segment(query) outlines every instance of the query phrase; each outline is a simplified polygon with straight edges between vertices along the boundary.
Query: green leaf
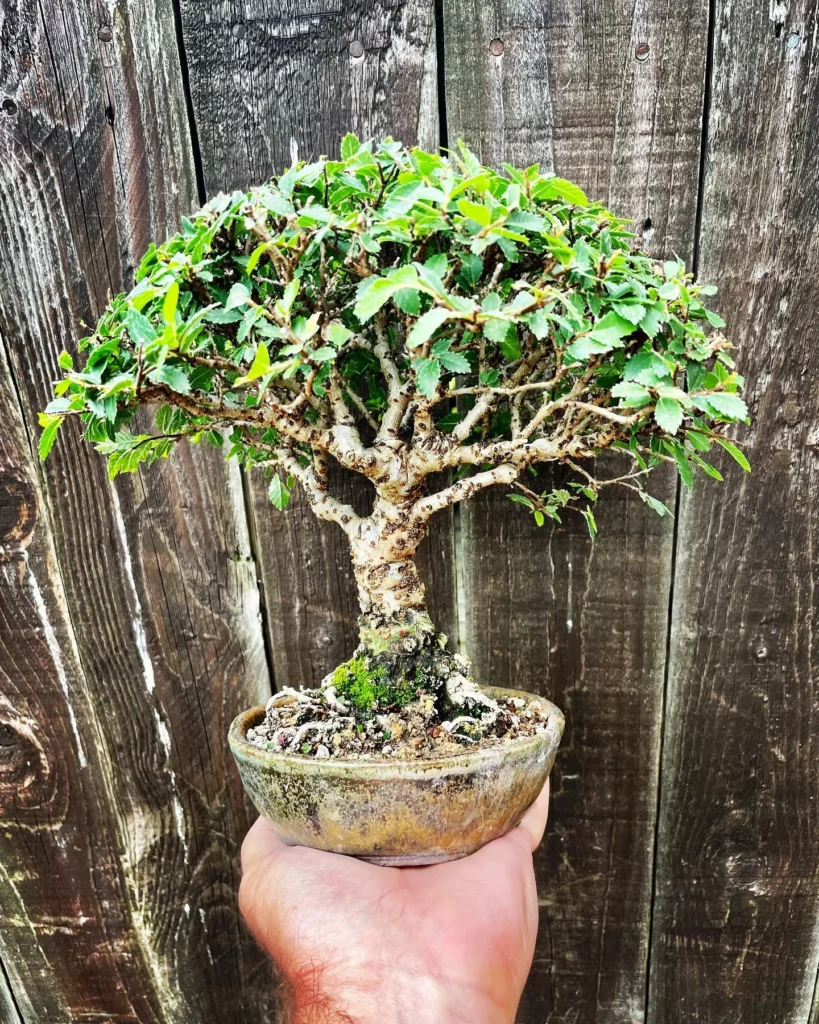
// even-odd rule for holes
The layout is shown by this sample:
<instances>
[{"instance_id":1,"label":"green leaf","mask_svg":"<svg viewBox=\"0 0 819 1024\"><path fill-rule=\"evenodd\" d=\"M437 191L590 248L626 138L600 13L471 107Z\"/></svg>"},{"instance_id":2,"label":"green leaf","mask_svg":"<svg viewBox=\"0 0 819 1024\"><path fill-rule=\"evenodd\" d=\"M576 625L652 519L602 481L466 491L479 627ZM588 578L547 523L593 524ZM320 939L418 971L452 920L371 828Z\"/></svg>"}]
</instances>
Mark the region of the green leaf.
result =
<instances>
[{"instance_id":1,"label":"green leaf","mask_svg":"<svg viewBox=\"0 0 819 1024\"><path fill-rule=\"evenodd\" d=\"M743 452L738 447L728 440L724 438L718 437L717 441L734 459L746 472L751 472L751 466Z\"/></svg>"},{"instance_id":2,"label":"green leaf","mask_svg":"<svg viewBox=\"0 0 819 1024\"><path fill-rule=\"evenodd\" d=\"M238 378L234 383L238 386L248 383L260 378L269 372L271 368L269 353L267 346L264 342L260 342L257 347L255 355L251 366L246 375Z\"/></svg>"},{"instance_id":3,"label":"green leaf","mask_svg":"<svg viewBox=\"0 0 819 1024\"><path fill-rule=\"evenodd\" d=\"M624 407L632 407L637 408L648 404L651 398L649 391L643 386L633 382L627 381L621 381L611 389L612 396L620 399L620 405Z\"/></svg>"},{"instance_id":4,"label":"green leaf","mask_svg":"<svg viewBox=\"0 0 819 1024\"><path fill-rule=\"evenodd\" d=\"M404 312L412 316L416 316L420 313L421 301L421 297L418 289L406 288L401 288L396 291L392 297L396 305Z\"/></svg>"},{"instance_id":5,"label":"green leaf","mask_svg":"<svg viewBox=\"0 0 819 1024\"><path fill-rule=\"evenodd\" d=\"M347 133L342 140L340 150L341 159L347 161L358 153L361 147L361 144L357 136L352 133Z\"/></svg>"},{"instance_id":6,"label":"green leaf","mask_svg":"<svg viewBox=\"0 0 819 1024\"><path fill-rule=\"evenodd\" d=\"M64 421L64 417L59 415L50 415L43 413L39 413L39 423L44 428L39 441L39 459L45 460L52 448L58 431Z\"/></svg>"},{"instance_id":7,"label":"green leaf","mask_svg":"<svg viewBox=\"0 0 819 1024\"><path fill-rule=\"evenodd\" d=\"M692 396L692 401L695 407L714 416L732 421L747 419L748 413L746 404L738 395L725 392L718 392L702 396Z\"/></svg>"},{"instance_id":8,"label":"green leaf","mask_svg":"<svg viewBox=\"0 0 819 1024\"><path fill-rule=\"evenodd\" d=\"M558 177L546 178L536 190L537 198L559 198L572 205L579 206L589 206L589 201L583 190L573 183Z\"/></svg>"},{"instance_id":9,"label":"green leaf","mask_svg":"<svg viewBox=\"0 0 819 1024\"><path fill-rule=\"evenodd\" d=\"M158 337L158 333L148 319L141 313L132 307L127 312L124 319L125 327L132 341L137 345L142 345L147 344L153 341Z\"/></svg>"},{"instance_id":10,"label":"green leaf","mask_svg":"<svg viewBox=\"0 0 819 1024\"><path fill-rule=\"evenodd\" d=\"M382 277L370 277L361 282L357 291L357 300L353 312L357 319L363 323L370 319L391 297L398 290L395 281Z\"/></svg>"},{"instance_id":11,"label":"green leaf","mask_svg":"<svg viewBox=\"0 0 819 1024\"><path fill-rule=\"evenodd\" d=\"M619 316L627 320L635 326L640 324L644 317L647 309L640 303L618 302L612 304L613 311Z\"/></svg>"},{"instance_id":12,"label":"green leaf","mask_svg":"<svg viewBox=\"0 0 819 1024\"><path fill-rule=\"evenodd\" d=\"M69 371L73 369L73 360L71 356L67 351L62 350L58 358L58 363L61 368Z\"/></svg>"},{"instance_id":13,"label":"green leaf","mask_svg":"<svg viewBox=\"0 0 819 1024\"><path fill-rule=\"evenodd\" d=\"M654 411L654 418L660 428L666 432L673 435L677 432L682 422L683 416L683 410L680 402L672 398L664 398L659 398Z\"/></svg>"},{"instance_id":14,"label":"green leaf","mask_svg":"<svg viewBox=\"0 0 819 1024\"><path fill-rule=\"evenodd\" d=\"M255 248L248 259L245 269L245 273L250 277L262 256L268 250L268 243L264 242Z\"/></svg>"},{"instance_id":15,"label":"green leaf","mask_svg":"<svg viewBox=\"0 0 819 1024\"><path fill-rule=\"evenodd\" d=\"M661 516L667 516L673 518L672 514L668 508L663 503L646 492L640 489L640 497L651 509Z\"/></svg>"},{"instance_id":16,"label":"green leaf","mask_svg":"<svg viewBox=\"0 0 819 1024\"><path fill-rule=\"evenodd\" d=\"M482 275L483 271L483 260L477 255L470 253L465 253L461 255L461 274L470 286L474 287Z\"/></svg>"},{"instance_id":17,"label":"green leaf","mask_svg":"<svg viewBox=\"0 0 819 1024\"><path fill-rule=\"evenodd\" d=\"M225 307L228 310L242 307L248 304L251 297L251 292L243 283L237 282L231 288L226 300Z\"/></svg>"},{"instance_id":18,"label":"green leaf","mask_svg":"<svg viewBox=\"0 0 819 1024\"><path fill-rule=\"evenodd\" d=\"M501 351L505 358L511 362L518 360L521 356L521 349L517 329L514 324L510 324L506 335L500 345Z\"/></svg>"},{"instance_id":19,"label":"green leaf","mask_svg":"<svg viewBox=\"0 0 819 1024\"><path fill-rule=\"evenodd\" d=\"M338 349L354 334L346 326L339 321L334 321L329 326L326 333L327 340Z\"/></svg>"},{"instance_id":20,"label":"green leaf","mask_svg":"<svg viewBox=\"0 0 819 1024\"><path fill-rule=\"evenodd\" d=\"M155 383L163 383L167 385L174 391L181 394L189 394L191 389L189 378L179 367L166 364L148 374L148 378Z\"/></svg>"},{"instance_id":21,"label":"green leaf","mask_svg":"<svg viewBox=\"0 0 819 1024\"><path fill-rule=\"evenodd\" d=\"M723 318L712 311L706 309L705 312L706 317L711 325L717 328L721 328L725 326L725 322Z\"/></svg>"},{"instance_id":22,"label":"green leaf","mask_svg":"<svg viewBox=\"0 0 819 1024\"><path fill-rule=\"evenodd\" d=\"M686 438L690 443L693 448L699 452L708 452L710 449L710 441L707 435L697 431L686 431Z\"/></svg>"},{"instance_id":23,"label":"green leaf","mask_svg":"<svg viewBox=\"0 0 819 1024\"><path fill-rule=\"evenodd\" d=\"M604 354L610 351L611 347L602 342L596 341L587 336L580 338L567 348L567 354L577 360L584 361L595 355Z\"/></svg>"},{"instance_id":24,"label":"green leaf","mask_svg":"<svg viewBox=\"0 0 819 1024\"><path fill-rule=\"evenodd\" d=\"M674 301L680 297L680 287L676 282L670 281L664 284L659 288L657 293L659 298L668 301Z\"/></svg>"},{"instance_id":25,"label":"green leaf","mask_svg":"<svg viewBox=\"0 0 819 1024\"><path fill-rule=\"evenodd\" d=\"M442 307L434 307L419 318L408 334L406 341L407 349L412 350L424 344L436 330L440 328L452 315L451 311Z\"/></svg>"},{"instance_id":26,"label":"green leaf","mask_svg":"<svg viewBox=\"0 0 819 1024\"><path fill-rule=\"evenodd\" d=\"M590 537L594 540L598 532L596 521L593 513L590 508L585 507L580 509L581 513L585 519Z\"/></svg>"},{"instance_id":27,"label":"green leaf","mask_svg":"<svg viewBox=\"0 0 819 1024\"><path fill-rule=\"evenodd\" d=\"M639 324L642 331L651 339L655 338L659 332L663 324L668 321L668 315L664 308L659 304L652 306L644 307L644 315Z\"/></svg>"},{"instance_id":28,"label":"green leaf","mask_svg":"<svg viewBox=\"0 0 819 1024\"><path fill-rule=\"evenodd\" d=\"M291 495L291 490L281 479L277 473L273 475L268 491L268 495L271 502L278 510L284 510L289 503Z\"/></svg>"},{"instance_id":29,"label":"green leaf","mask_svg":"<svg viewBox=\"0 0 819 1024\"><path fill-rule=\"evenodd\" d=\"M289 320L292 308L299 291L300 283L296 277L289 281L285 287L282 298L277 302L275 307L277 312L284 319Z\"/></svg>"},{"instance_id":30,"label":"green leaf","mask_svg":"<svg viewBox=\"0 0 819 1024\"><path fill-rule=\"evenodd\" d=\"M708 476L722 483L723 478L720 472L712 465L704 461L700 456L693 452L691 454L691 458L699 468L703 470Z\"/></svg>"},{"instance_id":31,"label":"green leaf","mask_svg":"<svg viewBox=\"0 0 819 1024\"><path fill-rule=\"evenodd\" d=\"M441 364L438 358L431 357L414 359L412 365L415 371L418 390L427 398L432 398L437 389L441 373Z\"/></svg>"},{"instance_id":32,"label":"green leaf","mask_svg":"<svg viewBox=\"0 0 819 1024\"><path fill-rule=\"evenodd\" d=\"M476 203L464 198L458 200L457 205L458 209L462 215L478 223L481 227L485 227L491 224L493 219L491 210L485 205Z\"/></svg>"},{"instance_id":33,"label":"green leaf","mask_svg":"<svg viewBox=\"0 0 819 1024\"><path fill-rule=\"evenodd\" d=\"M612 310L595 323L588 337L592 340L606 345L610 347L620 347L621 339L634 333L636 325Z\"/></svg>"},{"instance_id":34,"label":"green leaf","mask_svg":"<svg viewBox=\"0 0 819 1024\"><path fill-rule=\"evenodd\" d=\"M444 368L454 373L466 373L470 372L471 368L469 361L463 354L459 353L446 351L438 354L438 358Z\"/></svg>"},{"instance_id":35,"label":"green leaf","mask_svg":"<svg viewBox=\"0 0 819 1024\"><path fill-rule=\"evenodd\" d=\"M693 485L694 475L684 448L676 442L673 446L673 454L677 464L680 477L684 485L690 489Z\"/></svg>"},{"instance_id":36,"label":"green leaf","mask_svg":"<svg viewBox=\"0 0 819 1024\"><path fill-rule=\"evenodd\" d=\"M165 322L170 324L174 323L180 293L179 284L174 281L167 290L163 303L162 310L162 315Z\"/></svg>"},{"instance_id":37,"label":"green leaf","mask_svg":"<svg viewBox=\"0 0 819 1024\"><path fill-rule=\"evenodd\" d=\"M502 344L505 340L511 326L510 322L505 320L492 318L485 321L483 328L483 334L489 340L497 344Z\"/></svg>"}]
</instances>

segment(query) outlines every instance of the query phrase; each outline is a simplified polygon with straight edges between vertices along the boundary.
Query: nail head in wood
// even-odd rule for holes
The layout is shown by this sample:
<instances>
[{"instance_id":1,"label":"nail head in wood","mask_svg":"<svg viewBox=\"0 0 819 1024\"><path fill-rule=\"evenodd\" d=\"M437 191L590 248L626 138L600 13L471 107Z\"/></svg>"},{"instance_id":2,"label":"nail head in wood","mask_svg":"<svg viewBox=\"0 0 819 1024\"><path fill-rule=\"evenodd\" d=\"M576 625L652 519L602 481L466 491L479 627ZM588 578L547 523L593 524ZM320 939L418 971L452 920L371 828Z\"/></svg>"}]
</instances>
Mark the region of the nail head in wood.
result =
<instances>
[{"instance_id":1,"label":"nail head in wood","mask_svg":"<svg viewBox=\"0 0 819 1024\"><path fill-rule=\"evenodd\" d=\"M498 38L494 38L489 45L490 52L495 56L499 56L503 54L504 50L504 43L502 39Z\"/></svg>"},{"instance_id":2,"label":"nail head in wood","mask_svg":"<svg viewBox=\"0 0 819 1024\"><path fill-rule=\"evenodd\" d=\"M364 52L363 44L358 40L352 40L349 46L349 51L352 57L357 58L362 56Z\"/></svg>"},{"instance_id":3,"label":"nail head in wood","mask_svg":"<svg viewBox=\"0 0 819 1024\"><path fill-rule=\"evenodd\" d=\"M247 30L245 23L235 23L232 28L232 33L233 37L237 39L241 39L245 37Z\"/></svg>"},{"instance_id":4,"label":"nail head in wood","mask_svg":"<svg viewBox=\"0 0 819 1024\"><path fill-rule=\"evenodd\" d=\"M107 25L102 25L98 30L98 36L99 40L106 43L111 41L113 37L113 32L111 26Z\"/></svg>"},{"instance_id":5,"label":"nail head in wood","mask_svg":"<svg viewBox=\"0 0 819 1024\"><path fill-rule=\"evenodd\" d=\"M638 45L635 51L636 60L643 61L647 60L650 52L649 44L644 42Z\"/></svg>"}]
</instances>

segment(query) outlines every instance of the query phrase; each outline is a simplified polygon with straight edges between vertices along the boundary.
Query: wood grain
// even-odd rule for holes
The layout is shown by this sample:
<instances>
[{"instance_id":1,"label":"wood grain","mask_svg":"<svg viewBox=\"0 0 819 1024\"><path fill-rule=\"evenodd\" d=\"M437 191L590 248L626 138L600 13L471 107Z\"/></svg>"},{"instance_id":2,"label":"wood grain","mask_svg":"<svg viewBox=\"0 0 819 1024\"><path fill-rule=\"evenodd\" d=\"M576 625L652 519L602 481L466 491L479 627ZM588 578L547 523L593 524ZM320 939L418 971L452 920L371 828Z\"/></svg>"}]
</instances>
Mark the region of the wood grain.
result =
<instances>
[{"instance_id":1,"label":"wood grain","mask_svg":"<svg viewBox=\"0 0 819 1024\"><path fill-rule=\"evenodd\" d=\"M259 602L239 478L213 453L187 450L144 475L108 484L103 461L83 443L70 423L44 468L32 469L30 450L16 442L5 479L24 481L20 506L34 516L30 567L42 592L44 613L24 572L26 548L12 551L8 597L9 744L3 747L12 781L32 770L34 787L6 788L2 824L13 856L4 862L4 897L12 899L14 928L0 942L16 944L7 971L22 971L26 1021L263 1021L271 989L264 960L237 920L238 844L248 824L248 807L226 750L225 733L234 713L270 693L258 619ZM0 134L0 335L9 358L4 391L12 387L29 432L49 396L61 348L73 350L83 322L93 322L111 293L130 283L134 264L151 239L166 236L194 202L191 152L170 2L97 6L83 0L7 5L3 11L3 130ZM73 728L66 697L81 686ZM43 615L53 617L53 645Z\"/></svg>"},{"instance_id":2,"label":"wood grain","mask_svg":"<svg viewBox=\"0 0 819 1024\"><path fill-rule=\"evenodd\" d=\"M547 840L537 859L543 918L532 976L520 1010L520 1021L621 1024L643 1021L672 541L671 521L657 518L630 492L604 494L597 511L601 535L592 546L581 520L540 530L498 491L463 507L463 557L467 607L466 644L480 680L544 692L567 712L567 729L553 780L553 803ZM707 4L697 0L670 6L651 3L556 3L445 0L445 73L449 139L464 138L485 162L536 162L574 180L619 213L635 218L638 241L657 253L693 254L706 44ZM659 474L650 490L673 507L675 491L673 474ZM612 464L602 459L596 471L612 476ZM561 479L543 474L541 485Z\"/></svg>"},{"instance_id":3,"label":"wood grain","mask_svg":"<svg viewBox=\"0 0 819 1024\"><path fill-rule=\"evenodd\" d=\"M701 237L701 274L719 284L718 309L729 322L742 372L749 378L753 429L740 428L754 472L748 477L727 458L719 462L727 481L723 487L699 486L683 504L674 595L649 1018L651 1022L767 1024L808 1021L819 961L819 748L818 655L815 641L819 472L819 331L816 324L816 282L819 271L819 165L816 147L819 105L817 4L803 1L770 6L719 1L715 10L713 71Z\"/></svg>"},{"instance_id":4,"label":"wood grain","mask_svg":"<svg viewBox=\"0 0 819 1024\"><path fill-rule=\"evenodd\" d=\"M390 134L408 144L437 145L438 127L433 4L428 0L378 4L359 2L296 0L273 4L259 0L244 7L241 19L232 4L207 5L181 0L182 26L207 194L251 186L288 166L295 155L307 159L336 154L341 137L352 129L363 139ZM314 685L352 652L357 642L357 601L347 540L335 524L319 523L298 491L285 515L271 507L263 478L251 473L248 486L263 587L266 624L276 685ZM440 628L454 639L457 635L452 517L449 513L438 516L418 560L427 585L430 609ZM331 489L365 513L371 507L372 487L336 467Z\"/></svg>"}]
</instances>

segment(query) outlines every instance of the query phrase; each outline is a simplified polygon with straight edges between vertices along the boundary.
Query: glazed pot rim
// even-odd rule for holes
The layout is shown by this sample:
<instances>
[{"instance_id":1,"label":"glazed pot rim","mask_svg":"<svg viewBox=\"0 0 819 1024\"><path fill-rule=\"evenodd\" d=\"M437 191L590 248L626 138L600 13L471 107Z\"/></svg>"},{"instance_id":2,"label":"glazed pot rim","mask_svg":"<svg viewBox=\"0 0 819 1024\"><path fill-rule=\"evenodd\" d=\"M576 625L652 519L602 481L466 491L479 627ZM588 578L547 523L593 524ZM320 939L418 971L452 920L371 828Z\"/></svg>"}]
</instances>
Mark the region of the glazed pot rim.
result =
<instances>
[{"instance_id":1,"label":"glazed pot rim","mask_svg":"<svg viewBox=\"0 0 819 1024\"><path fill-rule=\"evenodd\" d=\"M349 759L333 758L318 759L304 755L263 749L246 740L246 732L262 718L266 710L266 704L257 705L239 714L232 722L228 736L229 744L234 754L273 766L300 772L311 771L322 774L374 771L382 779L386 771L402 777L410 776L420 771L424 774L430 771L473 767L484 762L501 761L511 753L521 754L545 743L556 746L563 732L564 717L559 708L547 699L537 694L504 687L482 686L482 690L492 696L510 696L524 699L528 703L536 701L542 705L547 715L545 730L531 735L521 736L486 747L481 747L442 757L401 760L386 758Z\"/></svg>"}]
</instances>

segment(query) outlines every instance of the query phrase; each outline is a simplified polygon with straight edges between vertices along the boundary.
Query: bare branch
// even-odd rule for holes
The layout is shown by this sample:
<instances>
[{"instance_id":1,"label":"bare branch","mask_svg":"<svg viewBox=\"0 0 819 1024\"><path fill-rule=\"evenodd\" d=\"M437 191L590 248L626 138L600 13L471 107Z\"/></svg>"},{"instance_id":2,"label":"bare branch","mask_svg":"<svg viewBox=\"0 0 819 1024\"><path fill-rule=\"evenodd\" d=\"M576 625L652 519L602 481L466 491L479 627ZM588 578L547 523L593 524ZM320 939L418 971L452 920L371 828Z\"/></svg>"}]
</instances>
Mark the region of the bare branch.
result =
<instances>
[{"instance_id":1,"label":"bare branch","mask_svg":"<svg viewBox=\"0 0 819 1024\"><path fill-rule=\"evenodd\" d=\"M491 469L480 472L470 477L462 479L438 492L420 500L413 511L413 519L419 524L428 520L434 513L473 495L478 491L497 484L509 484L516 479L520 471L520 467L505 463Z\"/></svg>"},{"instance_id":2,"label":"bare branch","mask_svg":"<svg viewBox=\"0 0 819 1024\"><path fill-rule=\"evenodd\" d=\"M386 313L382 310L376 315L375 326L377 337L374 353L379 362L386 384L388 406L383 416L381 426L378 432L377 443L384 443L394 438L400 428L401 422L409 402L409 391L403 387L399 371L390 351L389 336L386 325Z\"/></svg>"},{"instance_id":3,"label":"bare branch","mask_svg":"<svg viewBox=\"0 0 819 1024\"><path fill-rule=\"evenodd\" d=\"M166 385L159 383L142 388L138 396L141 401L148 403L164 402L182 409L194 416L205 416L225 424L247 425L267 428L272 427L292 440L312 445L327 451L333 450L331 432L301 420L284 406L268 401L261 406L239 407L229 407L176 392Z\"/></svg>"},{"instance_id":4,"label":"bare branch","mask_svg":"<svg viewBox=\"0 0 819 1024\"><path fill-rule=\"evenodd\" d=\"M353 403L360 414L365 421L374 431L378 431L378 425L362 399L353 389L350 385L346 385L345 389L345 393Z\"/></svg>"},{"instance_id":5,"label":"bare branch","mask_svg":"<svg viewBox=\"0 0 819 1024\"><path fill-rule=\"evenodd\" d=\"M361 519L352 507L330 496L327 492L326 480L317 472L315 467L310 465L304 466L290 448L281 448L274 452L271 460L279 465L300 483L316 516L321 519L336 522L348 535L352 535L361 524Z\"/></svg>"},{"instance_id":6,"label":"bare branch","mask_svg":"<svg viewBox=\"0 0 819 1024\"><path fill-rule=\"evenodd\" d=\"M567 404L574 408L582 409L588 412L605 418L621 425L631 425L637 422L647 414L653 412L654 406L641 408L640 411L629 416L624 416L613 411L606 407L576 401L572 401Z\"/></svg>"}]
</instances>

